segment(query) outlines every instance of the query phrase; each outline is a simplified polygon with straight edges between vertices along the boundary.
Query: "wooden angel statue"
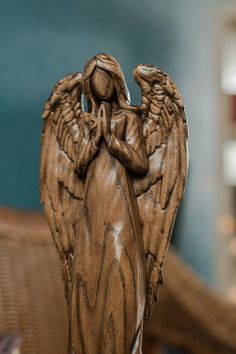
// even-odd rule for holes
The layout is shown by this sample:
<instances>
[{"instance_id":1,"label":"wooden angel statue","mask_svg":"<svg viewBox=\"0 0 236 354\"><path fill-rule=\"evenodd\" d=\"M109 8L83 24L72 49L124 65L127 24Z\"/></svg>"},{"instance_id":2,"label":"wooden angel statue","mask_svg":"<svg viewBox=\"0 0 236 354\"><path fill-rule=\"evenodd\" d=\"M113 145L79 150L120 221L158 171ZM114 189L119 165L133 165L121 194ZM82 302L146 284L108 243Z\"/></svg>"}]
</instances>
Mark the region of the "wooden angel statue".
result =
<instances>
[{"instance_id":1,"label":"wooden angel statue","mask_svg":"<svg viewBox=\"0 0 236 354\"><path fill-rule=\"evenodd\" d=\"M140 107L130 105L129 95L120 65L111 55L99 54L88 61L82 74L78 72L67 76L58 82L45 106L42 142L41 167L41 198L54 241L62 262L69 316L69 335L68 354L142 354L142 338L143 320L150 317L157 295L158 286L162 281L162 269L178 207L183 195L186 177L187 163L187 127L183 101L174 85L168 76L156 67L151 65L139 65L134 70L134 76L142 91L142 103ZM87 112L83 107L83 97L87 100Z\"/></svg>"}]
</instances>

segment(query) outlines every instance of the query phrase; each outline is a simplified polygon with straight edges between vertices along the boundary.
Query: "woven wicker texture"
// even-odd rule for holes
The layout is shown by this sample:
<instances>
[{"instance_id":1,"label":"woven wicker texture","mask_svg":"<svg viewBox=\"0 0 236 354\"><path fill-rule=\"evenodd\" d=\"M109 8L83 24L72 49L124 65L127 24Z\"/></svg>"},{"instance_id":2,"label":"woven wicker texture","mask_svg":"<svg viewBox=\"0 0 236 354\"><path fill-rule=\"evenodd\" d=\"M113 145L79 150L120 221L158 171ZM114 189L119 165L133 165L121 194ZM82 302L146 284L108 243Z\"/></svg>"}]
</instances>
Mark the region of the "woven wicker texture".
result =
<instances>
[{"instance_id":1,"label":"woven wicker texture","mask_svg":"<svg viewBox=\"0 0 236 354\"><path fill-rule=\"evenodd\" d=\"M64 287L61 278L61 266L52 240L44 219L41 215L28 213L24 214L0 208L0 332L19 333L23 339L22 354L66 354L67 325L66 304L64 298ZM236 354L236 308L217 296L205 286L191 270L180 260L172 249L169 250L165 270L165 282L160 292L160 297L150 322L145 324L144 339L145 344L144 349L145 354L154 354L161 353L160 342L183 349L187 354Z\"/></svg>"},{"instance_id":2,"label":"woven wicker texture","mask_svg":"<svg viewBox=\"0 0 236 354\"><path fill-rule=\"evenodd\" d=\"M3 219L1 214L0 227L0 333L15 333L20 335L23 341L22 348L22 354L66 354L66 348L67 322L66 307L63 283L61 279L60 268L60 262L48 230L37 231L38 228L42 230L42 225L39 226L33 215L30 221L30 214L26 223L22 220L24 216L15 219L12 213L12 217Z\"/></svg>"},{"instance_id":3,"label":"woven wicker texture","mask_svg":"<svg viewBox=\"0 0 236 354\"><path fill-rule=\"evenodd\" d=\"M181 348L187 354L236 354L236 307L220 297L208 288L198 277L178 256L172 247L169 251L165 267L165 281L163 286L160 290L160 296L156 306L151 320L145 324L145 330L146 339L159 340L174 347Z\"/></svg>"}]
</instances>

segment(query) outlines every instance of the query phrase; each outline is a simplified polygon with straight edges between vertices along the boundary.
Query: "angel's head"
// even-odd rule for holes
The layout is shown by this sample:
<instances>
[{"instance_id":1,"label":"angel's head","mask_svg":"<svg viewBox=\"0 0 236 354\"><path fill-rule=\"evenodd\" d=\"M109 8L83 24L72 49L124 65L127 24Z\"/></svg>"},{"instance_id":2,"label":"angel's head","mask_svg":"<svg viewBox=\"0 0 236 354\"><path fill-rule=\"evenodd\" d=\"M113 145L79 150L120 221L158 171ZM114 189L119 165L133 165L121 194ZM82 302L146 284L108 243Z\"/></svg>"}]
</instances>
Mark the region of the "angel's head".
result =
<instances>
[{"instance_id":1,"label":"angel's head","mask_svg":"<svg viewBox=\"0 0 236 354\"><path fill-rule=\"evenodd\" d=\"M110 73L107 71L96 66L91 76L90 82L92 91L95 96L102 101L111 101L115 98L116 94L116 90L114 81Z\"/></svg>"},{"instance_id":2,"label":"angel's head","mask_svg":"<svg viewBox=\"0 0 236 354\"><path fill-rule=\"evenodd\" d=\"M85 67L83 74L83 92L87 100L89 112L91 112L96 115L98 108L99 103L103 101L111 102L113 101L117 101L118 106L123 109L133 110L137 108L129 105L130 99L124 76L121 68L119 64L112 56L105 54L98 54L88 61Z\"/></svg>"}]
</instances>

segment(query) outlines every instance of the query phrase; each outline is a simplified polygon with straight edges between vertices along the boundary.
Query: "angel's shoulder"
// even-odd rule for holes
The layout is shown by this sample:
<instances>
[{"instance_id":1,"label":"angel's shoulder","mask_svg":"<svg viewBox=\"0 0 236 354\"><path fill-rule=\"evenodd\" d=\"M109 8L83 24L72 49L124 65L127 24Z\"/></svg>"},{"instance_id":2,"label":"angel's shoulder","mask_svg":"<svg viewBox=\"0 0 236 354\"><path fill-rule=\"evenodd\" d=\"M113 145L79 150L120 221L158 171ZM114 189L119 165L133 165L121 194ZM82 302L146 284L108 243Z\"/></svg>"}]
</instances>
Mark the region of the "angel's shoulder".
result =
<instances>
[{"instance_id":1,"label":"angel's shoulder","mask_svg":"<svg viewBox=\"0 0 236 354\"><path fill-rule=\"evenodd\" d=\"M130 122L134 123L139 121L140 117L137 113L131 110L125 109L120 109L118 113L116 115L117 117L124 118L124 119L129 121Z\"/></svg>"}]
</instances>

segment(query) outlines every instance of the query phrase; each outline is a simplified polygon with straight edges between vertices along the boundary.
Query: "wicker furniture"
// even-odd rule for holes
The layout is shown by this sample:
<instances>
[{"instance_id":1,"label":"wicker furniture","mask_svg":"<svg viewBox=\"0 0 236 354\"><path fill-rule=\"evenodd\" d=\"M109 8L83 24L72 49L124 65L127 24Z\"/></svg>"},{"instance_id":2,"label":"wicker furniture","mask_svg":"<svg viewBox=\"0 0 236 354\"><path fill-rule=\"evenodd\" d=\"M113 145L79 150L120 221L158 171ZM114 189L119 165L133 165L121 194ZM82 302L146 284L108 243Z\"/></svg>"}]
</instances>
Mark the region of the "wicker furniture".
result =
<instances>
[{"instance_id":1,"label":"wicker furniture","mask_svg":"<svg viewBox=\"0 0 236 354\"><path fill-rule=\"evenodd\" d=\"M63 283L61 279L61 266L43 215L35 213L22 213L0 207L0 333L12 333L21 335L23 341L22 348L22 354L66 354L67 317ZM165 268L165 283L160 292L159 305L153 315L152 320L145 325L145 343L144 354L157 354L162 353L160 343L167 344L183 349L188 354L236 354L236 308L220 299L203 285L198 278L178 257L172 249L169 254Z\"/></svg>"},{"instance_id":2,"label":"wicker furniture","mask_svg":"<svg viewBox=\"0 0 236 354\"><path fill-rule=\"evenodd\" d=\"M17 213L2 209L1 208L0 236L0 333L12 333L19 334L22 338L22 348L21 352L24 354L66 354L66 306L64 298L64 288L60 272L60 263L45 222L38 215Z\"/></svg>"}]
</instances>

